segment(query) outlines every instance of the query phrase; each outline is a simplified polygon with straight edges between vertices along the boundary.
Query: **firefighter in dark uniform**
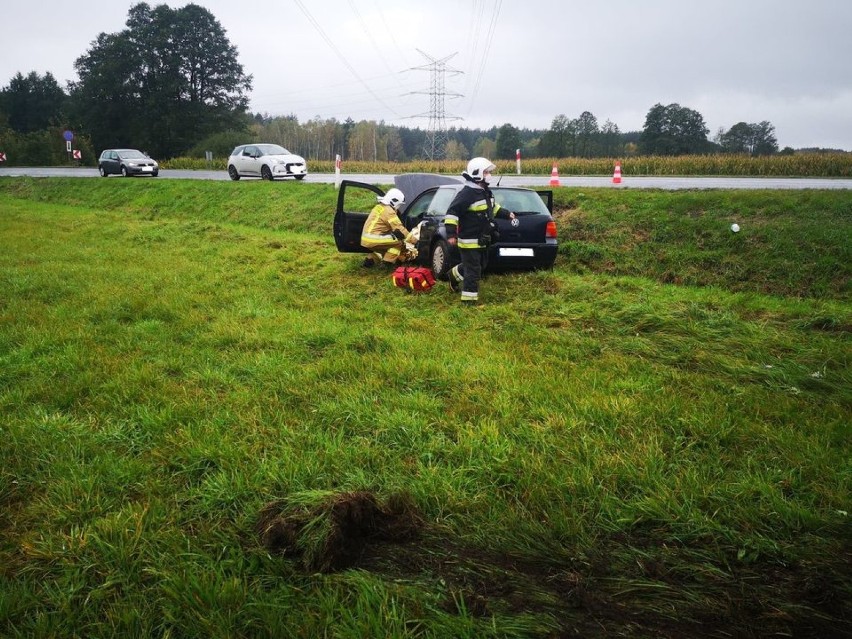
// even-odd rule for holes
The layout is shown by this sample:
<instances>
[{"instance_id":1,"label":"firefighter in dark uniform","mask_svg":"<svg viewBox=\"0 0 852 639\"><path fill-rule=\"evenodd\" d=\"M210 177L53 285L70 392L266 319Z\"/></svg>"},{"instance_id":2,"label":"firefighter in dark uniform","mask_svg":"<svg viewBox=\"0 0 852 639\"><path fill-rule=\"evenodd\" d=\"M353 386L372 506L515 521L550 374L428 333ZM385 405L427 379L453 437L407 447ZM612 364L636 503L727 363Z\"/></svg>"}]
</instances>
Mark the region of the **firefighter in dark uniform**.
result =
<instances>
[{"instance_id":1,"label":"firefighter in dark uniform","mask_svg":"<svg viewBox=\"0 0 852 639\"><path fill-rule=\"evenodd\" d=\"M495 202L493 194L488 186L488 179L497 167L483 156L471 159L462 175L467 182L451 203L444 220L449 244L458 246L461 257L461 263L450 270L448 274L449 284L453 291L461 293L461 301L465 303L474 303L478 302L479 283L488 246L497 241L497 228L493 218L498 217L514 219L515 215Z\"/></svg>"}]
</instances>

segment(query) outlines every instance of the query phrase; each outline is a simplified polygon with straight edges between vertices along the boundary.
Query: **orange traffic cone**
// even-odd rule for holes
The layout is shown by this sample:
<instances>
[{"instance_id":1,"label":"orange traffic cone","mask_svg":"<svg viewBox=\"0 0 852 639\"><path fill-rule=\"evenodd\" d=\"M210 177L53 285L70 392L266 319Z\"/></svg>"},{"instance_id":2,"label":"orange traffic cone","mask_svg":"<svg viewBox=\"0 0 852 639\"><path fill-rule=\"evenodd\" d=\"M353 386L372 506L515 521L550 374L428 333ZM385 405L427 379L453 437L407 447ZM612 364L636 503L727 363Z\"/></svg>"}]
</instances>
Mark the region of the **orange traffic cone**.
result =
<instances>
[{"instance_id":1,"label":"orange traffic cone","mask_svg":"<svg viewBox=\"0 0 852 639\"><path fill-rule=\"evenodd\" d=\"M612 183L616 184L620 184L622 181L621 168L621 164L617 161L615 165L614 174L613 173Z\"/></svg>"},{"instance_id":2,"label":"orange traffic cone","mask_svg":"<svg viewBox=\"0 0 852 639\"><path fill-rule=\"evenodd\" d=\"M550 186L560 186L560 183L558 173L557 165L553 163L550 182Z\"/></svg>"}]
</instances>

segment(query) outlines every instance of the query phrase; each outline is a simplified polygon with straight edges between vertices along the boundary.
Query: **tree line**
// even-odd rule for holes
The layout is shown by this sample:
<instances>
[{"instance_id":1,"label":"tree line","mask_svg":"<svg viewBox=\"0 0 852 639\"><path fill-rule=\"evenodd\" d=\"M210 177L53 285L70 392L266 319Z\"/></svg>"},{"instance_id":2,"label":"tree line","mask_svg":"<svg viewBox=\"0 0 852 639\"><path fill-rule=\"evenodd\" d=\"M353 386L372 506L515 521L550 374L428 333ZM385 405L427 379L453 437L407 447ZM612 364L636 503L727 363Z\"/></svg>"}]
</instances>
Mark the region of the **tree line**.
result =
<instances>
[{"instance_id":1,"label":"tree line","mask_svg":"<svg viewBox=\"0 0 852 639\"><path fill-rule=\"evenodd\" d=\"M90 164L102 148L137 147L162 160L182 156L203 157L207 150L222 158L235 146L252 140L277 143L312 160L333 160L337 154L346 160L403 162L423 158L429 145L429 131L377 122L315 118L301 123L294 115L278 116L248 112L248 95L252 87L252 76L246 73L218 20L206 9L192 3L178 9L141 2L130 9L125 29L113 34L102 33L74 63L79 79L62 88L51 73L17 73L0 91L0 147L19 164L59 164L66 160L62 133L68 129L75 133L74 148L81 149ZM578 157L582 158L729 153L755 156L794 152L789 148L779 151L773 125L767 121L756 123L739 122L717 132L712 140L701 113L678 104L656 104L649 109L642 131L623 132L609 119L602 123L588 110L573 119L563 114L555 116L548 130L518 128L509 123L487 129L452 128L444 133L438 159L462 159L477 155L511 160L519 148L524 157Z\"/></svg>"}]
</instances>

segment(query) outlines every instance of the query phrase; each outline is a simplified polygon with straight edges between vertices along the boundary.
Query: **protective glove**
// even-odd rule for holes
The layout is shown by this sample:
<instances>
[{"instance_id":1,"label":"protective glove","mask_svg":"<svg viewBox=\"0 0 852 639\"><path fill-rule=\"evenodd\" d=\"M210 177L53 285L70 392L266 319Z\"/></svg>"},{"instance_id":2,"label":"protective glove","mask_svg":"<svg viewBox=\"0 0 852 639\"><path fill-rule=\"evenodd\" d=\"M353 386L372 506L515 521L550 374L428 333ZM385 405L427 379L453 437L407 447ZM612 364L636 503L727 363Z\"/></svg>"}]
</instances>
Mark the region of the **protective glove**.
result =
<instances>
[{"instance_id":1,"label":"protective glove","mask_svg":"<svg viewBox=\"0 0 852 639\"><path fill-rule=\"evenodd\" d=\"M411 231L406 239L406 243L415 244L420 240L420 238L422 227L425 223L425 221L420 221Z\"/></svg>"}]
</instances>

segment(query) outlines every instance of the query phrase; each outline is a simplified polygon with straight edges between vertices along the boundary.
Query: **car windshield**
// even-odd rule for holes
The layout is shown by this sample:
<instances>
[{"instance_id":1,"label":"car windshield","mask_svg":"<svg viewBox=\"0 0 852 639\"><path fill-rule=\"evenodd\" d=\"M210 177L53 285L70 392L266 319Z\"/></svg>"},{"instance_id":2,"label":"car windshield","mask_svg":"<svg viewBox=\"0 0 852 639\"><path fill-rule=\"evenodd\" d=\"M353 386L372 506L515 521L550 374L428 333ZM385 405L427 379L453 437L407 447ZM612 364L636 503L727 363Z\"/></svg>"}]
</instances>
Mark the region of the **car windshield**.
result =
<instances>
[{"instance_id":1,"label":"car windshield","mask_svg":"<svg viewBox=\"0 0 852 639\"><path fill-rule=\"evenodd\" d=\"M290 152L286 149L278 145L272 144L261 144L255 146L265 155L290 155Z\"/></svg>"},{"instance_id":2,"label":"car windshield","mask_svg":"<svg viewBox=\"0 0 852 639\"><path fill-rule=\"evenodd\" d=\"M144 159L148 157L141 152L137 150L124 150L119 152L120 157L127 159Z\"/></svg>"}]
</instances>

